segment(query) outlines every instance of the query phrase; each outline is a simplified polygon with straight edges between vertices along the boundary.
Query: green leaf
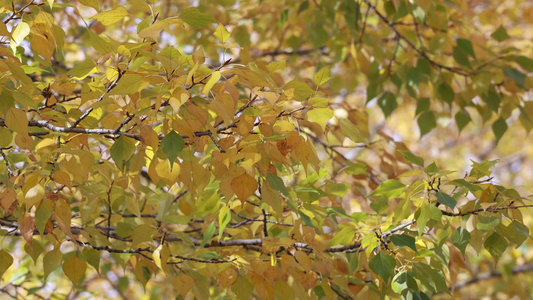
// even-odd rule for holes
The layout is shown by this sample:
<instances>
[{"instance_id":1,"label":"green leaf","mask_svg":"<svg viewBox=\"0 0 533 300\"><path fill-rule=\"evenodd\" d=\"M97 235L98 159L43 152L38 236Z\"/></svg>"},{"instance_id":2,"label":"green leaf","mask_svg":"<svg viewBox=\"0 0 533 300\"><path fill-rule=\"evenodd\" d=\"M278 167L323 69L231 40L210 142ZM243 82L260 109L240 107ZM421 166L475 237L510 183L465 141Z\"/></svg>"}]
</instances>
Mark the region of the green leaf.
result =
<instances>
[{"instance_id":1,"label":"green leaf","mask_svg":"<svg viewBox=\"0 0 533 300\"><path fill-rule=\"evenodd\" d=\"M471 119L468 112L465 110L460 110L456 113L455 117L456 123L460 133L464 127L471 121Z\"/></svg>"},{"instance_id":2,"label":"green leaf","mask_svg":"<svg viewBox=\"0 0 533 300\"><path fill-rule=\"evenodd\" d=\"M388 202L386 197L380 197L380 198L376 200L371 202L369 206L375 211L379 214L380 213L389 207Z\"/></svg>"},{"instance_id":3,"label":"green leaf","mask_svg":"<svg viewBox=\"0 0 533 300\"><path fill-rule=\"evenodd\" d=\"M368 144L368 142L366 138L360 131L357 127L357 126L347 119L342 118L344 119L338 119L340 124L341 130L343 134L354 142L357 143L361 143Z\"/></svg>"},{"instance_id":4,"label":"green leaf","mask_svg":"<svg viewBox=\"0 0 533 300\"><path fill-rule=\"evenodd\" d=\"M521 66L525 71L529 72L533 72L533 59L525 56L515 56L514 55L513 60Z\"/></svg>"},{"instance_id":5,"label":"green leaf","mask_svg":"<svg viewBox=\"0 0 533 300\"><path fill-rule=\"evenodd\" d=\"M54 248L54 249L45 254L43 258L44 279L46 279L50 274L52 272L59 267L62 261L63 256L61 252L58 248Z\"/></svg>"},{"instance_id":6,"label":"green leaf","mask_svg":"<svg viewBox=\"0 0 533 300\"><path fill-rule=\"evenodd\" d=\"M468 58L468 55L464 50L457 46L456 45L453 49L453 53L452 54L455 61L459 64L467 67L470 68L470 62Z\"/></svg>"},{"instance_id":7,"label":"green leaf","mask_svg":"<svg viewBox=\"0 0 533 300\"><path fill-rule=\"evenodd\" d=\"M431 131L432 129L436 127L436 122L435 117L433 112L429 111L427 111L418 117L417 122L419 126L420 130L420 137L422 137L427 133Z\"/></svg>"},{"instance_id":8,"label":"green leaf","mask_svg":"<svg viewBox=\"0 0 533 300\"><path fill-rule=\"evenodd\" d=\"M387 198L388 199L398 197L404 191L405 187L405 185L398 181L394 179L390 179L386 181L382 183L381 183L379 187L369 194L369 196L383 196Z\"/></svg>"},{"instance_id":9,"label":"green leaf","mask_svg":"<svg viewBox=\"0 0 533 300\"><path fill-rule=\"evenodd\" d=\"M510 38L505 29L501 24L491 35L491 37L499 42L501 42Z\"/></svg>"},{"instance_id":10,"label":"green leaf","mask_svg":"<svg viewBox=\"0 0 533 300\"><path fill-rule=\"evenodd\" d=\"M331 76L329 67L323 67L322 69L313 76L313 80L316 85L319 86L323 85L324 84L328 81L330 80Z\"/></svg>"},{"instance_id":11,"label":"green leaf","mask_svg":"<svg viewBox=\"0 0 533 300\"><path fill-rule=\"evenodd\" d=\"M216 230L216 228L215 221L212 221L208 226L205 232L204 233L202 242L200 246L202 248L210 241L214 234Z\"/></svg>"},{"instance_id":12,"label":"green leaf","mask_svg":"<svg viewBox=\"0 0 533 300\"><path fill-rule=\"evenodd\" d=\"M466 39L457 39L457 46L462 49L465 53L473 58L476 58L472 44L470 40Z\"/></svg>"},{"instance_id":13,"label":"green leaf","mask_svg":"<svg viewBox=\"0 0 533 300\"><path fill-rule=\"evenodd\" d=\"M496 143L498 143L501 138L508 128L506 121L502 118L501 117L493 123L492 128L493 131L496 137Z\"/></svg>"},{"instance_id":14,"label":"green leaf","mask_svg":"<svg viewBox=\"0 0 533 300\"><path fill-rule=\"evenodd\" d=\"M449 104L451 104L453 101L455 97L455 93L454 90L446 83L444 82L440 84L438 88L438 94L440 98L440 99Z\"/></svg>"},{"instance_id":15,"label":"green leaf","mask_svg":"<svg viewBox=\"0 0 533 300\"><path fill-rule=\"evenodd\" d=\"M428 111L430 107L430 99L428 98L419 98L417 101L417 108L415 114L417 116L421 113Z\"/></svg>"},{"instance_id":16,"label":"green leaf","mask_svg":"<svg viewBox=\"0 0 533 300\"><path fill-rule=\"evenodd\" d=\"M320 47L324 46L329 39L330 37L328 33L324 28L323 24L318 23L314 23L309 33L309 37L315 48L316 49L320 48Z\"/></svg>"},{"instance_id":17,"label":"green leaf","mask_svg":"<svg viewBox=\"0 0 533 300\"><path fill-rule=\"evenodd\" d=\"M445 279L441 272L432 268L425 263L414 262L412 270L415 278L419 280L423 287L433 293L442 292L449 293L448 287L446 283Z\"/></svg>"},{"instance_id":18,"label":"green leaf","mask_svg":"<svg viewBox=\"0 0 533 300\"><path fill-rule=\"evenodd\" d=\"M284 195L289 198L291 197L289 193L289 192L284 184L283 180L279 177L271 173L267 173L267 175L266 179L269 185L274 189L279 191Z\"/></svg>"},{"instance_id":19,"label":"green leaf","mask_svg":"<svg viewBox=\"0 0 533 300\"><path fill-rule=\"evenodd\" d=\"M398 105L396 100L396 96L392 93L390 92L386 92L379 98L377 102L379 106L382 110L385 116L386 117L390 116L391 113L396 109Z\"/></svg>"},{"instance_id":20,"label":"green leaf","mask_svg":"<svg viewBox=\"0 0 533 300\"><path fill-rule=\"evenodd\" d=\"M497 113L498 110L500 105L501 100L498 94L494 89L495 88L491 86L487 94L482 94L482 98L487 105L490 109Z\"/></svg>"},{"instance_id":21,"label":"green leaf","mask_svg":"<svg viewBox=\"0 0 533 300\"><path fill-rule=\"evenodd\" d=\"M161 140L161 148L163 152L169 160L172 169L172 167L174 162L177 157L184 147L185 143L184 139L179 135L176 131L172 130Z\"/></svg>"},{"instance_id":22,"label":"green leaf","mask_svg":"<svg viewBox=\"0 0 533 300\"><path fill-rule=\"evenodd\" d=\"M125 163L134 155L135 147L131 139L121 135L110 148L110 153L111 157L120 169L123 169Z\"/></svg>"},{"instance_id":23,"label":"green leaf","mask_svg":"<svg viewBox=\"0 0 533 300\"><path fill-rule=\"evenodd\" d=\"M524 88L525 78L526 80L526 75L517 70L512 68L507 68L509 69L505 69L504 74L508 76L514 80L517 83L520 88Z\"/></svg>"},{"instance_id":24,"label":"green leaf","mask_svg":"<svg viewBox=\"0 0 533 300\"><path fill-rule=\"evenodd\" d=\"M485 241L484 246L488 251L491 255L495 261L495 264L497 264L499 260L499 259L505 250L507 249L508 243L506 239L496 232L493 232Z\"/></svg>"},{"instance_id":25,"label":"green leaf","mask_svg":"<svg viewBox=\"0 0 533 300\"><path fill-rule=\"evenodd\" d=\"M318 229L313 223L310 217L305 214L305 213L298 209L297 210L301 218L305 224L318 230ZM290 202L291 201L288 201L288 205Z\"/></svg>"},{"instance_id":26,"label":"green leaf","mask_svg":"<svg viewBox=\"0 0 533 300\"><path fill-rule=\"evenodd\" d=\"M499 223L500 225L500 220L498 217L492 216L479 216L478 218L477 229L481 230L482 231L488 232L492 230L497 227Z\"/></svg>"},{"instance_id":27,"label":"green leaf","mask_svg":"<svg viewBox=\"0 0 533 300\"><path fill-rule=\"evenodd\" d=\"M394 272L394 268L396 264L396 260L393 257L382 252L380 252L372 258L369 262L369 266L371 270L382 278L386 283Z\"/></svg>"},{"instance_id":28,"label":"green leaf","mask_svg":"<svg viewBox=\"0 0 533 300\"><path fill-rule=\"evenodd\" d=\"M393 242L396 246L403 247L401 246L406 246L410 248L414 251L418 253L415 243L416 242L415 238L409 235L402 235L394 234L396 235L391 235L389 238L391 242Z\"/></svg>"},{"instance_id":29,"label":"green leaf","mask_svg":"<svg viewBox=\"0 0 533 300\"><path fill-rule=\"evenodd\" d=\"M420 237L424 232L426 225L431 218L431 212L429 206L429 204L425 203L423 203L419 209L420 213L419 214L416 218L416 222L418 226L418 233Z\"/></svg>"},{"instance_id":30,"label":"green leaf","mask_svg":"<svg viewBox=\"0 0 533 300\"><path fill-rule=\"evenodd\" d=\"M391 283L391 287L393 291L399 294L403 294L405 291L418 292L419 290L418 285L416 281L412 272L410 271L403 271L395 275Z\"/></svg>"},{"instance_id":31,"label":"green leaf","mask_svg":"<svg viewBox=\"0 0 533 300\"><path fill-rule=\"evenodd\" d=\"M53 209L51 205L46 201L42 201L37 209L35 213L35 220L34 222L37 228L41 234L45 234L45 228L46 224L52 215L53 211Z\"/></svg>"},{"instance_id":32,"label":"green leaf","mask_svg":"<svg viewBox=\"0 0 533 300\"><path fill-rule=\"evenodd\" d=\"M438 201L443 204L449 207L453 210L455 207L457 203L457 200L447 194L443 193L439 191L436 195Z\"/></svg>"},{"instance_id":33,"label":"green leaf","mask_svg":"<svg viewBox=\"0 0 533 300\"><path fill-rule=\"evenodd\" d=\"M465 229L461 227L459 227L452 233L451 238L452 243L462 252L463 256L465 255L465 251L470 241L471 237L470 233Z\"/></svg>"},{"instance_id":34,"label":"green leaf","mask_svg":"<svg viewBox=\"0 0 533 300\"><path fill-rule=\"evenodd\" d=\"M424 165L424 161L422 157L416 156L410 152L408 151L397 150L404 156L406 160L407 161L409 162L423 167Z\"/></svg>"},{"instance_id":35,"label":"green leaf","mask_svg":"<svg viewBox=\"0 0 533 300\"><path fill-rule=\"evenodd\" d=\"M528 237L532 238L529 234L529 228L525 225L521 223L516 220L514 220L506 227L513 232L513 236L507 236L507 238L511 241L516 244L518 248Z\"/></svg>"},{"instance_id":36,"label":"green leaf","mask_svg":"<svg viewBox=\"0 0 533 300\"><path fill-rule=\"evenodd\" d=\"M433 162L424 169L424 171L427 175L432 176L439 172L440 170L436 164L437 163Z\"/></svg>"},{"instance_id":37,"label":"green leaf","mask_svg":"<svg viewBox=\"0 0 533 300\"><path fill-rule=\"evenodd\" d=\"M210 16L203 13L198 10L198 9L194 7L190 7L181 12L179 16L180 20L181 19L186 23L191 26L195 29L200 29L209 24L214 23L218 23L218 21Z\"/></svg>"},{"instance_id":38,"label":"green leaf","mask_svg":"<svg viewBox=\"0 0 533 300\"><path fill-rule=\"evenodd\" d=\"M94 249L89 247L84 247L82 253L83 251L83 254L86 258L88 263L95 268L95 269L98 273L100 272L99 268L100 260L100 251Z\"/></svg>"}]
</instances>

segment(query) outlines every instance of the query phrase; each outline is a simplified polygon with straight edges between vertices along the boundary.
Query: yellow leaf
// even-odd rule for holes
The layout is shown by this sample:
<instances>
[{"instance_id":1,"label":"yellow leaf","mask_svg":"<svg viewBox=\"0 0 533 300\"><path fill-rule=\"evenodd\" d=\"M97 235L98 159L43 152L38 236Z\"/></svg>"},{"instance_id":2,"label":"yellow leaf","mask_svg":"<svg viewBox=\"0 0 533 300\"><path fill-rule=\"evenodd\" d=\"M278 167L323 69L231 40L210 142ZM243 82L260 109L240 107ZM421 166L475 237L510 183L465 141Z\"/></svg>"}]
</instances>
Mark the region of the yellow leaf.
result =
<instances>
[{"instance_id":1,"label":"yellow leaf","mask_svg":"<svg viewBox=\"0 0 533 300\"><path fill-rule=\"evenodd\" d=\"M219 24L214 34L217 39L223 43L230 37L230 34L226 28L221 24Z\"/></svg>"},{"instance_id":2,"label":"yellow leaf","mask_svg":"<svg viewBox=\"0 0 533 300\"><path fill-rule=\"evenodd\" d=\"M239 176L234 178L231 182L231 187L234 192L237 196L242 202L246 201L250 196L254 194L258 186L257 181L252 177L245 173L245 174Z\"/></svg>"},{"instance_id":3,"label":"yellow leaf","mask_svg":"<svg viewBox=\"0 0 533 300\"><path fill-rule=\"evenodd\" d=\"M120 6L116 8L109 11L102 12L92 17L92 19L95 19L101 22L103 25L108 26L115 23L120 21L129 15L127 11L124 7L125 6Z\"/></svg>"},{"instance_id":4,"label":"yellow leaf","mask_svg":"<svg viewBox=\"0 0 533 300\"><path fill-rule=\"evenodd\" d=\"M175 91L172 94L169 100L169 104L172 106L174 114L178 112L180 107L187 102L190 98L191 97L189 92L186 89L180 88Z\"/></svg>"},{"instance_id":5,"label":"yellow leaf","mask_svg":"<svg viewBox=\"0 0 533 300\"><path fill-rule=\"evenodd\" d=\"M208 81L202 90L202 93L206 95L210 94L209 93L209 92L214 85L216 83L217 83L221 76L220 72L218 71L214 71L216 72L213 72Z\"/></svg>"},{"instance_id":6,"label":"yellow leaf","mask_svg":"<svg viewBox=\"0 0 533 300\"><path fill-rule=\"evenodd\" d=\"M153 253L152 256L154 263L162 270L166 272L166 264L170 255L170 251L167 245L159 245Z\"/></svg>"},{"instance_id":7,"label":"yellow leaf","mask_svg":"<svg viewBox=\"0 0 533 300\"><path fill-rule=\"evenodd\" d=\"M45 148L49 147L53 147L57 145L57 140L55 139L49 138L45 138L38 142L36 146L35 147L35 152L38 152Z\"/></svg>"},{"instance_id":8,"label":"yellow leaf","mask_svg":"<svg viewBox=\"0 0 533 300\"><path fill-rule=\"evenodd\" d=\"M50 62L56 47L56 42L53 34L48 26L44 23L34 23L31 29L32 34L31 41L30 45L31 45L32 50Z\"/></svg>"},{"instance_id":9,"label":"yellow leaf","mask_svg":"<svg viewBox=\"0 0 533 300\"><path fill-rule=\"evenodd\" d=\"M74 256L70 258L66 260L65 260L62 266L63 271L68 278L70 279L74 286L75 285L76 285L79 280L83 277L86 271L87 267L87 266L86 262L75 256Z\"/></svg>"},{"instance_id":10,"label":"yellow leaf","mask_svg":"<svg viewBox=\"0 0 533 300\"><path fill-rule=\"evenodd\" d=\"M14 53L16 53L15 48L20 45L22 41L30 32L30 27L27 23L23 22L20 22L13 31L12 34L12 39L10 45L10 46Z\"/></svg>"},{"instance_id":11,"label":"yellow leaf","mask_svg":"<svg viewBox=\"0 0 533 300\"><path fill-rule=\"evenodd\" d=\"M43 199L44 199L45 192L43 187L39 184L38 184L28 190L24 196L27 209L31 208L34 205L38 203Z\"/></svg>"},{"instance_id":12,"label":"yellow leaf","mask_svg":"<svg viewBox=\"0 0 533 300\"><path fill-rule=\"evenodd\" d=\"M154 40L155 41L157 40L159 35L164 28L169 24L166 20L162 20L157 22L146 28L142 29L139 33L139 37L144 38L150 38Z\"/></svg>"},{"instance_id":13,"label":"yellow leaf","mask_svg":"<svg viewBox=\"0 0 533 300\"><path fill-rule=\"evenodd\" d=\"M28 126L26 114L25 112L17 108L13 107L11 107L8 112L5 121L6 126L10 129L14 131L23 135L28 135Z\"/></svg>"},{"instance_id":14,"label":"yellow leaf","mask_svg":"<svg viewBox=\"0 0 533 300\"><path fill-rule=\"evenodd\" d=\"M294 131L295 127L294 124L289 121L282 120L275 123L274 127L273 125L274 130L280 134L284 135L289 133L290 132Z\"/></svg>"},{"instance_id":15,"label":"yellow leaf","mask_svg":"<svg viewBox=\"0 0 533 300\"><path fill-rule=\"evenodd\" d=\"M180 165L176 163L175 163L171 166L169 161L167 160L163 160L165 161L159 161L155 169L159 177L165 181L168 185L175 183L180 173Z\"/></svg>"},{"instance_id":16,"label":"yellow leaf","mask_svg":"<svg viewBox=\"0 0 533 300\"><path fill-rule=\"evenodd\" d=\"M235 111L235 107L233 99L230 95L225 93L221 93L216 95L214 100L212 100L210 104L210 108L217 113L217 115L223 119L226 124L231 124L234 117Z\"/></svg>"}]
</instances>

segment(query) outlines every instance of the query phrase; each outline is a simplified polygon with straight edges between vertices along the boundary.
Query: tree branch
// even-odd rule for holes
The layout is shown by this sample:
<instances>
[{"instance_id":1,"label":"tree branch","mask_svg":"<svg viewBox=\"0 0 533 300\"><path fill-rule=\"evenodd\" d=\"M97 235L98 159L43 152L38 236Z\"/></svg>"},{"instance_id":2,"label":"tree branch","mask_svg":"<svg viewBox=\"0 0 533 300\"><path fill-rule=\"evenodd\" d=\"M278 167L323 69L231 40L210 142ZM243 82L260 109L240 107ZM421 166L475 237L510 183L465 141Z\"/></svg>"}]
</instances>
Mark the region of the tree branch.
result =
<instances>
[{"instance_id":1,"label":"tree branch","mask_svg":"<svg viewBox=\"0 0 533 300\"><path fill-rule=\"evenodd\" d=\"M480 281L503 276L502 272L496 271L491 272L482 273L471 279L466 281L457 282L453 287L449 287L451 291L456 291L462 288L476 283ZM533 271L533 263L522 265L512 268L510 273L514 275L516 274Z\"/></svg>"}]
</instances>

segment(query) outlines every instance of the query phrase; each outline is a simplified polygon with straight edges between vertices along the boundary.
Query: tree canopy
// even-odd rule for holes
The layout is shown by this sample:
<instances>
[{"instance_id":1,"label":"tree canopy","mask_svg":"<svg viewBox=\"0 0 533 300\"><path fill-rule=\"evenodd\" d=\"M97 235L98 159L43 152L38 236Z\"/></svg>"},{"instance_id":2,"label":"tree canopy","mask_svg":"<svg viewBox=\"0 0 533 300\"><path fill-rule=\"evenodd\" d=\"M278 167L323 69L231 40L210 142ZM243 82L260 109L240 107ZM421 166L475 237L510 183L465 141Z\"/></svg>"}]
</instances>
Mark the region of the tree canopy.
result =
<instances>
[{"instance_id":1,"label":"tree canopy","mask_svg":"<svg viewBox=\"0 0 533 300\"><path fill-rule=\"evenodd\" d=\"M531 186L533 163L532 143L527 137L533 126L533 7L529 1L423 0L327 0L71 1L3 0L0 5L0 254L0 293L16 298L134 298L140 295L178 299L311 299L394 298L417 299L488 296L525 298L533 293L533 279L522 273L533 271Z\"/></svg>"}]
</instances>

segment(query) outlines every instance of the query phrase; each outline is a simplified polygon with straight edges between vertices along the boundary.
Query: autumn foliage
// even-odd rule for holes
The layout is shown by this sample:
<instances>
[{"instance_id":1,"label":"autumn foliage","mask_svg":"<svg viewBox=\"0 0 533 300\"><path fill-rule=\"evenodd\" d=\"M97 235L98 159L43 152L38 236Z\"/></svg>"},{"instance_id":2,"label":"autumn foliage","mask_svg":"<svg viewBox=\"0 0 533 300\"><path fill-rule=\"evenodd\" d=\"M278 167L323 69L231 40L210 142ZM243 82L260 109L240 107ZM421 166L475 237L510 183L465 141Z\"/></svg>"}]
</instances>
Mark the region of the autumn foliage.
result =
<instances>
[{"instance_id":1,"label":"autumn foliage","mask_svg":"<svg viewBox=\"0 0 533 300\"><path fill-rule=\"evenodd\" d=\"M531 295L533 281L522 273L533 270L530 228L533 221L529 194L531 174L525 168L533 159L526 136L533 127L533 46L533 6L527 1L394 0L196 1L31 1L4 1L0 6L0 227L0 293L19 298L136 298L143 294L174 299L311 299L394 298L417 299L490 296L506 297ZM513 153L520 153L520 164L498 169L498 159L514 161ZM482 279L500 283L480 287ZM520 284L505 285L502 278Z\"/></svg>"}]
</instances>

